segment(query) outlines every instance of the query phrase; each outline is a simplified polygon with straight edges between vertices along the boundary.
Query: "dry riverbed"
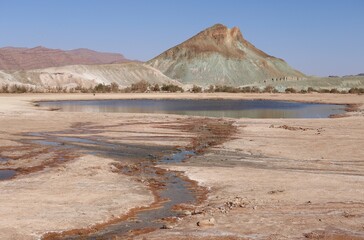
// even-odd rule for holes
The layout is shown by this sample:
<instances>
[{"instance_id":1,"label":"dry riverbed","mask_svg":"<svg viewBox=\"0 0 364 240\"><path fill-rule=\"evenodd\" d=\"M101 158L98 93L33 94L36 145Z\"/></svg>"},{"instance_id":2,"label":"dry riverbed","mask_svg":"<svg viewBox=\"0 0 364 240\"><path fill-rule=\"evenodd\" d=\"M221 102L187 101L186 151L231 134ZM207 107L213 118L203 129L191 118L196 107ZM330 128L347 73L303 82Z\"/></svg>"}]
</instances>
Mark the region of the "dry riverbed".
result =
<instances>
[{"instance_id":1,"label":"dry riverbed","mask_svg":"<svg viewBox=\"0 0 364 240\"><path fill-rule=\"evenodd\" d=\"M187 147L193 148L204 142L199 154L180 164L159 165L160 168L180 171L207 190L207 199L196 206L180 206L185 217L167 222L165 228L132 237L143 239L244 239L364 239L364 118L363 110L364 96L323 94L116 94L102 95L74 94L0 95L0 164L0 169L15 170L16 174L12 179L0 181L0 238L27 239L36 239L49 232L59 232L77 229L101 228L109 222L113 222L138 208L156 203L157 199L150 182L139 173L136 164L143 158L176 148ZM199 99L214 98L245 99L264 99L351 104L357 108L346 117L326 119L267 119L201 120L191 117L166 115L113 113L73 113L50 111L33 106L31 102L37 100L86 99L118 99L122 98L180 98ZM105 144L116 143L121 147L120 152L129 152L137 148L140 159L122 154L122 164L112 156L89 154L90 142L78 142L67 150L51 145L41 145L35 142L45 132L47 140L61 137L90 139ZM135 170L134 174L119 173L126 166Z\"/></svg>"}]
</instances>

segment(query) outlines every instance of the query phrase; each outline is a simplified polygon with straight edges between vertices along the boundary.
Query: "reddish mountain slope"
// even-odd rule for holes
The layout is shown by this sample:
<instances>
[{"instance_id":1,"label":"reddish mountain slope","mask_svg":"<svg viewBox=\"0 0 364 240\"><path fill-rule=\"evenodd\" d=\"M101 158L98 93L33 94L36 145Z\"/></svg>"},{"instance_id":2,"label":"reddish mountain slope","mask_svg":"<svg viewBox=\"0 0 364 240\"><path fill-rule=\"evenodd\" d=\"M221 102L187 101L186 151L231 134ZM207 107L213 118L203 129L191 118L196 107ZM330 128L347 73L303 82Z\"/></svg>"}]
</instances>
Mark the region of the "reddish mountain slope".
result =
<instances>
[{"instance_id":1,"label":"reddish mountain slope","mask_svg":"<svg viewBox=\"0 0 364 240\"><path fill-rule=\"evenodd\" d=\"M43 47L27 48L21 48L8 47L4 48L0 48L0 70L25 70L70 65L87 64L103 64L127 62L128 60L122 54L108 53L97 52L89 49L78 49L67 51L56 49L51 49Z\"/></svg>"}]
</instances>

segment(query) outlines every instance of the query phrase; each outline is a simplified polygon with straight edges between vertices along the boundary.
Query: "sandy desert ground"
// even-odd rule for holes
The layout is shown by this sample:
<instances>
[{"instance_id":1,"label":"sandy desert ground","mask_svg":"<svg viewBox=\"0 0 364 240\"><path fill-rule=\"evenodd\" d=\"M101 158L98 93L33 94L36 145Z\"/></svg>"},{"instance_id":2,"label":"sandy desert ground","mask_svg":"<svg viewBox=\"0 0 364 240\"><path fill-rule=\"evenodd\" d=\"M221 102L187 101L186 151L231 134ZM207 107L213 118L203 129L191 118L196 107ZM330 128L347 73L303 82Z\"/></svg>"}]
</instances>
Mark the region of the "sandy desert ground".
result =
<instances>
[{"instance_id":1,"label":"sandy desert ground","mask_svg":"<svg viewBox=\"0 0 364 240\"><path fill-rule=\"evenodd\" d=\"M16 170L16 175L11 179L0 181L0 239L17 239L60 238L65 237L60 232L75 234L87 238L87 234L101 230L111 223L124 220L142 208L158 207L157 180L145 178L141 169L136 167L143 159L183 147L195 147L202 142L206 144L200 153L179 164L162 164L155 168L180 171L200 187L200 194L206 194L196 206L181 206L184 217L172 219L166 223L165 228L152 231L141 231L128 237L139 239L233 239L364 239L364 95L309 94L160 94L50 94L0 95L0 170ZM343 117L324 119L205 119L187 116L115 113L72 113L53 111L35 106L33 101L72 99L120 99L124 98L172 98L205 99L210 98L233 99L265 99L346 104L351 104L353 109ZM121 162L111 155L93 154L91 150L98 151L98 143L103 150L117 146L119 153L132 153L119 156ZM69 148L60 147L52 140L67 139L80 137L91 141L73 143ZM123 171L126 167L136 169L128 174ZM124 235L113 238L125 239Z\"/></svg>"}]
</instances>

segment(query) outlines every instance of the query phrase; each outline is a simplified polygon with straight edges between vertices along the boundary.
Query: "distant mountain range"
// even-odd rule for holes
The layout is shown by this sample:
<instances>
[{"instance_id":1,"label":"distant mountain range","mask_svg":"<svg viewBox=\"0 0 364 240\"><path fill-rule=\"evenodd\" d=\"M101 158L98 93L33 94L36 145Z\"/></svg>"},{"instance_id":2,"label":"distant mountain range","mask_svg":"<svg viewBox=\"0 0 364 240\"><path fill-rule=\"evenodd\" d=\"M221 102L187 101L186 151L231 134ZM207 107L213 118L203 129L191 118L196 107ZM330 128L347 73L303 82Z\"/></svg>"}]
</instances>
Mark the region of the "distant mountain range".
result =
<instances>
[{"instance_id":1,"label":"distant mountain range","mask_svg":"<svg viewBox=\"0 0 364 240\"><path fill-rule=\"evenodd\" d=\"M10 47L0 48L0 70L23 70L36 69L69 65L76 65L83 64L87 65L94 64L104 64L128 62L129 60L125 58L122 54L112 53L104 53L82 48L68 51L57 49L51 49L39 46L34 48L20 48Z\"/></svg>"},{"instance_id":2,"label":"distant mountain range","mask_svg":"<svg viewBox=\"0 0 364 240\"><path fill-rule=\"evenodd\" d=\"M4 84L24 84L42 87L73 87L78 85L93 86L99 83L109 84L116 81L120 86L125 87L142 80L152 83L164 84L169 83L180 85L187 87L194 84L204 87L211 85L248 86L262 86L271 85L282 89L286 86L293 86L320 85L319 78L309 78L302 73L292 68L282 59L274 57L258 49L244 38L240 30L236 27L230 29L220 23L206 29L184 42L166 51L145 63L139 62L131 62L121 54L96 52L88 49L78 49L67 51L42 47L28 48L16 48L10 47L0 48L0 86ZM351 86L361 86L364 82L358 77L345 83L340 80L332 80L328 79L320 82L331 88L339 85L347 88Z\"/></svg>"}]
</instances>

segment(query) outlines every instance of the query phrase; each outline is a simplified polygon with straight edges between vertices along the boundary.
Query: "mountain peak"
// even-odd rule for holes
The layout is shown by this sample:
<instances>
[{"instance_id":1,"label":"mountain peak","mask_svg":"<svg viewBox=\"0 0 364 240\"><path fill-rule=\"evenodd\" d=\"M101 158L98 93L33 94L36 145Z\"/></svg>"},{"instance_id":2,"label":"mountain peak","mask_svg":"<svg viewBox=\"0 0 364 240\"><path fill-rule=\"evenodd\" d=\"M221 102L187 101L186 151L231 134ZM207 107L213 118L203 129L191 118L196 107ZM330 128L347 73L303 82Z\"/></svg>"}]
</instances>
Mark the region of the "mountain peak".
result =
<instances>
[{"instance_id":1,"label":"mountain peak","mask_svg":"<svg viewBox=\"0 0 364 240\"><path fill-rule=\"evenodd\" d=\"M230 29L226 26L222 24L216 24L211 27L204 30L197 35L203 38L210 38L218 44L226 44L240 42L243 44L246 42L244 39L240 30L238 27L234 27Z\"/></svg>"},{"instance_id":2,"label":"mountain peak","mask_svg":"<svg viewBox=\"0 0 364 240\"><path fill-rule=\"evenodd\" d=\"M182 53L183 55L192 57L196 55L202 54L206 55L215 54L219 54L224 56L230 59L231 58L240 59L245 57L245 53L242 49L250 46L246 40L244 39L240 30L238 27L229 28L222 24L216 24L211 27L207 28L191 38L180 44L175 47L168 50L162 54L168 57L176 59Z\"/></svg>"},{"instance_id":3,"label":"mountain peak","mask_svg":"<svg viewBox=\"0 0 364 240\"><path fill-rule=\"evenodd\" d=\"M283 60L271 56L260 50L243 38L243 35L238 27L229 28L222 24L216 24L203 30L196 35L180 44L166 51L148 62L152 66L158 69L171 78L179 80L184 83L191 83L203 85L216 84L228 84L237 86L253 82L271 80L274 78L303 77L304 75L288 66Z\"/></svg>"}]
</instances>

